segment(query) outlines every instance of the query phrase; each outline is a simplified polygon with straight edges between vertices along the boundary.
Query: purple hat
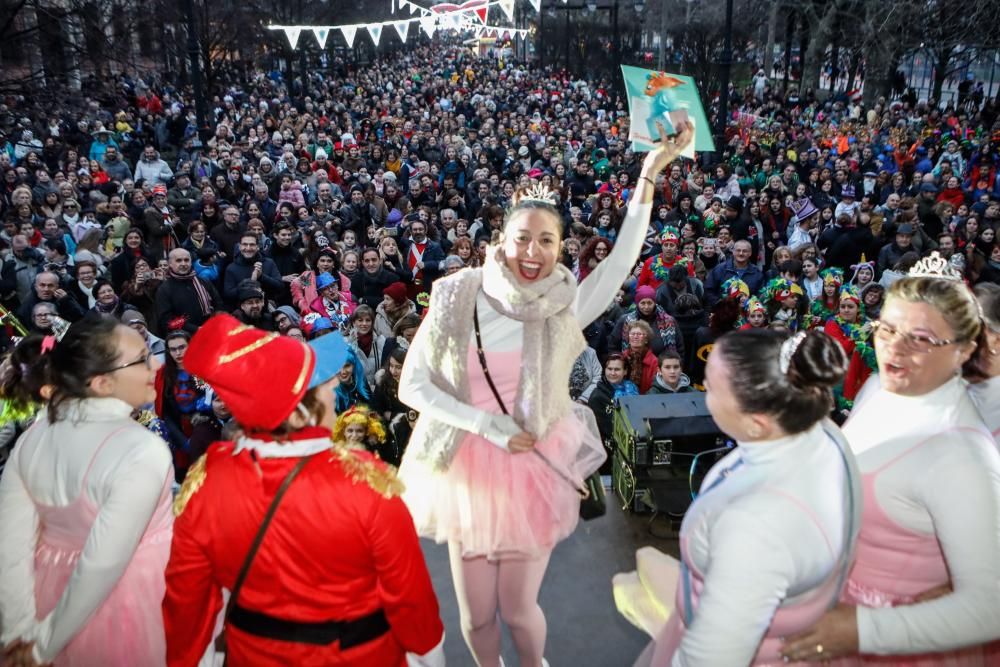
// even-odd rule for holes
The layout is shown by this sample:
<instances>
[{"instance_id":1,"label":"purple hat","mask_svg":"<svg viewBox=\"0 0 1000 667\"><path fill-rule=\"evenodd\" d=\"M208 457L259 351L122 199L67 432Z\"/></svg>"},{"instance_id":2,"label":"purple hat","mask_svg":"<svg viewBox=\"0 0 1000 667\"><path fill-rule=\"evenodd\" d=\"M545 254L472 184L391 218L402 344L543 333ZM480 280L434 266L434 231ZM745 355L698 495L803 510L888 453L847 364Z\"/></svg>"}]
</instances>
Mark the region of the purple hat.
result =
<instances>
[{"instance_id":1,"label":"purple hat","mask_svg":"<svg viewBox=\"0 0 1000 667\"><path fill-rule=\"evenodd\" d=\"M843 186L841 194L842 198L855 198L855 189L853 185L849 184Z\"/></svg>"},{"instance_id":2,"label":"purple hat","mask_svg":"<svg viewBox=\"0 0 1000 667\"><path fill-rule=\"evenodd\" d=\"M791 208L799 222L819 213L819 211L810 199L805 197L792 203Z\"/></svg>"}]
</instances>

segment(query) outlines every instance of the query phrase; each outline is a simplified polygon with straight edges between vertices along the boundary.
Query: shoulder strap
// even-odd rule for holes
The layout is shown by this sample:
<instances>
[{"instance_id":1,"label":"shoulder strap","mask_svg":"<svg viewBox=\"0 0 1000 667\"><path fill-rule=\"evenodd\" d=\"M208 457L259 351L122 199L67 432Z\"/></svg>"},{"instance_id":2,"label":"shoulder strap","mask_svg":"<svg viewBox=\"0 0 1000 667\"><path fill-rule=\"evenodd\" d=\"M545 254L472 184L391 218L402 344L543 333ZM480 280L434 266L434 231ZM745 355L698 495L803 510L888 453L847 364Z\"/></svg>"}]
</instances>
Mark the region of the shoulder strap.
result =
<instances>
[{"instance_id":1,"label":"shoulder strap","mask_svg":"<svg viewBox=\"0 0 1000 667\"><path fill-rule=\"evenodd\" d=\"M509 415L507 408L495 385L489 372L482 342L479 320L478 319L478 306L474 306L473 315L474 328L477 346L477 354L487 383L495 397L498 404L504 415Z\"/></svg>"},{"instance_id":2,"label":"shoulder strap","mask_svg":"<svg viewBox=\"0 0 1000 667\"><path fill-rule=\"evenodd\" d=\"M225 618L228 619L232 609L235 605L242 587L269 526L283 497L291 484L304 467L311 457L306 457L299 460L298 462L286 476L276 493L265 515L242 565L235 582L225 612Z\"/></svg>"}]
</instances>

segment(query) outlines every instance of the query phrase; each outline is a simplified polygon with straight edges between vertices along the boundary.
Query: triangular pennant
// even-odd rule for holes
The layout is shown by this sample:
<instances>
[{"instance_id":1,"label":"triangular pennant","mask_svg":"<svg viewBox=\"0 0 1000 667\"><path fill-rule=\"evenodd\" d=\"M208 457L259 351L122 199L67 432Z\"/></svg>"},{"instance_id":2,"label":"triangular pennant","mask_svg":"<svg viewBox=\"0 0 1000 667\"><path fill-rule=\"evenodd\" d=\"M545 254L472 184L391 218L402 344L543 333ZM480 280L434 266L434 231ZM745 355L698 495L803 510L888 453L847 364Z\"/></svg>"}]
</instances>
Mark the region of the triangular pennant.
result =
<instances>
[{"instance_id":1,"label":"triangular pennant","mask_svg":"<svg viewBox=\"0 0 1000 667\"><path fill-rule=\"evenodd\" d=\"M535 10L536 12L540 13L541 4L541 0L530 0L531 4Z\"/></svg>"},{"instance_id":2,"label":"triangular pennant","mask_svg":"<svg viewBox=\"0 0 1000 667\"><path fill-rule=\"evenodd\" d=\"M367 26L367 29L375 46L378 46L379 44L383 26L379 24Z\"/></svg>"},{"instance_id":3,"label":"triangular pennant","mask_svg":"<svg viewBox=\"0 0 1000 667\"><path fill-rule=\"evenodd\" d=\"M486 22L488 11L488 7L481 7L483 8L478 8L474 10L475 15L477 16L482 24L485 24Z\"/></svg>"},{"instance_id":4,"label":"triangular pennant","mask_svg":"<svg viewBox=\"0 0 1000 667\"><path fill-rule=\"evenodd\" d=\"M411 15L416 13L421 10L421 7L411 2L408 5Z\"/></svg>"},{"instance_id":5,"label":"triangular pennant","mask_svg":"<svg viewBox=\"0 0 1000 667\"><path fill-rule=\"evenodd\" d=\"M347 26L341 26L340 29L347 44L348 48L352 48L355 38L357 30L357 26L353 25Z\"/></svg>"},{"instance_id":6,"label":"triangular pennant","mask_svg":"<svg viewBox=\"0 0 1000 667\"><path fill-rule=\"evenodd\" d=\"M407 40L408 35L409 21L398 21L393 24L402 42L405 43Z\"/></svg>"},{"instance_id":7,"label":"triangular pennant","mask_svg":"<svg viewBox=\"0 0 1000 667\"><path fill-rule=\"evenodd\" d=\"M420 20L420 24L421 28L427 35L427 36L432 38L437 28L436 24L436 20L434 17L426 16Z\"/></svg>"},{"instance_id":8,"label":"triangular pennant","mask_svg":"<svg viewBox=\"0 0 1000 667\"><path fill-rule=\"evenodd\" d=\"M515 0L499 0L499 6L507 18L509 20L513 21L514 17L514 12Z\"/></svg>"},{"instance_id":9,"label":"triangular pennant","mask_svg":"<svg viewBox=\"0 0 1000 667\"><path fill-rule=\"evenodd\" d=\"M320 49L324 49L328 39L330 31L330 28L322 27L324 28L313 28L313 32L318 44Z\"/></svg>"},{"instance_id":10,"label":"triangular pennant","mask_svg":"<svg viewBox=\"0 0 1000 667\"><path fill-rule=\"evenodd\" d=\"M283 29L289 41L290 47L293 51L296 48L299 37L302 31L302 27L285 27Z\"/></svg>"}]
</instances>

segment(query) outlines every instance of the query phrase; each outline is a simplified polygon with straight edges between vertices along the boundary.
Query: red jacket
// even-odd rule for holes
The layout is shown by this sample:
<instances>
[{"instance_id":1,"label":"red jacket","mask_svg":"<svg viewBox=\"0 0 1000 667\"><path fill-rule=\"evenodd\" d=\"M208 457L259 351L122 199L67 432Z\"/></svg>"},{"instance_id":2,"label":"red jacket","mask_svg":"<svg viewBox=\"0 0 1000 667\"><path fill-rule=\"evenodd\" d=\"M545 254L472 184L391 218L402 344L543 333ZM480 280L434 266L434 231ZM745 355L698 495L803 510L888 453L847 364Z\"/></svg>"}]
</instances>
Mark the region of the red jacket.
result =
<instances>
[{"instance_id":1,"label":"red jacket","mask_svg":"<svg viewBox=\"0 0 1000 667\"><path fill-rule=\"evenodd\" d=\"M638 280L637 286L642 286L647 285L654 289L658 289L665 281L657 278L652 269L653 264L660 255L657 255L646 260L643 264ZM689 277L694 277L694 263L688 261L687 268ZM672 268L682 257L678 254L674 261L667 269Z\"/></svg>"},{"instance_id":2,"label":"red jacket","mask_svg":"<svg viewBox=\"0 0 1000 667\"><path fill-rule=\"evenodd\" d=\"M956 209L965 202L965 195L961 188L946 188L940 192L937 198L937 202L947 202L952 204Z\"/></svg>"},{"instance_id":3,"label":"red jacket","mask_svg":"<svg viewBox=\"0 0 1000 667\"><path fill-rule=\"evenodd\" d=\"M638 384L640 394L646 394L652 386L658 373L658 362L657 357L648 347L641 363L643 367L640 381ZM636 363L631 357L631 350L626 350L622 356L631 360L632 365Z\"/></svg>"},{"instance_id":4,"label":"red jacket","mask_svg":"<svg viewBox=\"0 0 1000 667\"><path fill-rule=\"evenodd\" d=\"M403 667L406 651L424 655L442 641L443 631L438 605L411 517L396 491L394 474L367 452L331 449L329 430L311 427L292 435L293 444L317 450L287 491L274 516L239 595L240 607L289 621L311 622L356 620L382 609L390 627L388 632L364 644L341 651L338 641L325 645L302 644L257 637L230 626L226 628L228 664L236 666L341 665ZM262 451L244 450L235 456L231 441L211 444L207 454L191 469L175 504L176 517L163 606L168 666L195 666L212 639L216 618L223 605L221 588L231 589L272 498L299 457L270 457Z\"/></svg>"}]
</instances>

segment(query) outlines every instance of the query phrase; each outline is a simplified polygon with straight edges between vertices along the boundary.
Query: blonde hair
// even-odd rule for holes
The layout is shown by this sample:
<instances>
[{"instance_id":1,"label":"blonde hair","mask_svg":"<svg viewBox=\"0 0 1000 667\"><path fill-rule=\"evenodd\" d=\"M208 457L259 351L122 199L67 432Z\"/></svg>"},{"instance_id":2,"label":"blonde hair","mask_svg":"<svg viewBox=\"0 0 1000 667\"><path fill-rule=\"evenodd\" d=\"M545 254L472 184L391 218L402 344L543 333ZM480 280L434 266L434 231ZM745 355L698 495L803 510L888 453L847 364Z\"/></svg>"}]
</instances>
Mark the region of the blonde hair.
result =
<instances>
[{"instance_id":1,"label":"blonde hair","mask_svg":"<svg viewBox=\"0 0 1000 667\"><path fill-rule=\"evenodd\" d=\"M356 406L338 416L331 436L335 442L345 442L346 429L348 425L357 424L365 426L365 438L372 438L381 445L386 439L386 432L378 416L363 406Z\"/></svg>"},{"instance_id":2,"label":"blonde hair","mask_svg":"<svg viewBox=\"0 0 1000 667\"><path fill-rule=\"evenodd\" d=\"M653 328L646 322L642 320L636 320L629 323L626 330L626 337L633 329L638 328L645 333L647 338L646 342L647 346L651 346L654 336Z\"/></svg>"},{"instance_id":3,"label":"blonde hair","mask_svg":"<svg viewBox=\"0 0 1000 667\"><path fill-rule=\"evenodd\" d=\"M925 303L935 308L952 329L955 342L976 342L982 330L982 320L980 314L980 308L971 290L962 282L929 277L905 277L892 284L886 295L886 302L893 298L912 303Z\"/></svg>"}]
</instances>

